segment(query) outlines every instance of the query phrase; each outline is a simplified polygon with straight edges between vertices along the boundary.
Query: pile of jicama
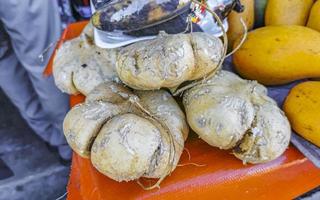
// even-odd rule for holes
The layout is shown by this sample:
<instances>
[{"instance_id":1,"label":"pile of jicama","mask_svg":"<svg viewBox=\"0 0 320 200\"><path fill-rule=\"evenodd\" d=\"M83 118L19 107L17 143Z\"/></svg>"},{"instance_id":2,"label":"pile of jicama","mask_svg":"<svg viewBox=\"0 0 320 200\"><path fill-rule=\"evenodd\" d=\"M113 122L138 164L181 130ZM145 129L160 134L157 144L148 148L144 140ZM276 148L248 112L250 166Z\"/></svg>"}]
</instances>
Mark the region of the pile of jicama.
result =
<instances>
[{"instance_id":1,"label":"pile of jicama","mask_svg":"<svg viewBox=\"0 0 320 200\"><path fill-rule=\"evenodd\" d=\"M291 130L287 118L272 99L268 97L266 88L255 81L250 81L242 79L235 74L220 69L219 64L224 57L224 50L222 41L218 38L204 33L194 33L169 35L161 33L158 37L152 40L138 42L119 49L101 49L93 44L92 25L88 25L79 37L65 42L58 50L54 60L53 71L56 84L62 91L71 94L81 93L86 96L85 102L72 108L65 118L64 125L64 133L69 144L78 155L90 159L94 167L102 173L112 179L118 181L138 180L142 177L159 179L158 184L176 168L189 132L188 124L196 134L210 145L222 149L231 149L234 155L245 163L261 163L273 160L280 156L289 145ZM188 87L183 93L183 110L170 93L190 83L192 81L192 87Z\"/></svg>"}]
</instances>

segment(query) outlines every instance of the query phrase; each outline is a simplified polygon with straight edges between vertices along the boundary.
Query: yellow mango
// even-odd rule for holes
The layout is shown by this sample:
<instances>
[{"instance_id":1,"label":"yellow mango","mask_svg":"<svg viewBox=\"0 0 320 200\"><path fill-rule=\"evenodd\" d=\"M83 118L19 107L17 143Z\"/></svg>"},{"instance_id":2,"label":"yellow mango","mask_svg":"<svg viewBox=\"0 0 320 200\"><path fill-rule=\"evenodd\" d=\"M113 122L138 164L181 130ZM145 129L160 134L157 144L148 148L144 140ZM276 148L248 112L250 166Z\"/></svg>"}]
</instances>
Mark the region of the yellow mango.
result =
<instances>
[{"instance_id":1,"label":"yellow mango","mask_svg":"<svg viewBox=\"0 0 320 200\"><path fill-rule=\"evenodd\" d=\"M254 22L255 13L254 10L255 9L254 4L254 0L241 0L242 5L244 5L245 9L242 13L238 13L234 11L232 11L228 17L229 28L227 33L228 37L229 50L231 47L232 49L233 44L236 39L240 37L241 38L244 32L244 29L242 24L240 20L242 16L242 18L246 25L249 31L253 28Z\"/></svg>"},{"instance_id":2,"label":"yellow mango","mask_svg":"<svg viewBox=\"0 0 320 200\"><path fill-rule=\"evenodd\" d=\"M313 29L320 31L320 0L318 0L312 7L309 17L308 21L307 26Z\"/></svg>"},{"instance_id":3,"label":"yellow mango","mask_svg":"<svg viewBox=\"0 0 320 200\"><path fill-rule=\"evenodd\" d=\"M310 10L314 2L314 0L269 0L267 4L265 15L265 23L267 26L270 25L306 25L308 18Z\"/></svg>"},{"instance_id":4,"label":"yellow mango","mask_svg":"<svg viewBox=\"0 0 320 200\"><path fill-rule=\"evenodd\" d=\"M320 33L312 29L301 26L292 25L290 26L269 26L256 29L248 33L247 39L238 51L234 55L233 59L236 69L240 75L247 79L256 80L261 83L267 85L276 85L288 83L297 80L305 78L320 78ZM240 40L237 40L234 46L238 44Z\"/></svg>"},{"instance_id":5,"label":"yellow mango","mask_svg":"<svg viewBox=\"0 0 320 200\"><path fill-rule=\"evenodd\" d=\"M309 141L316 145L320 147L320 86L320 82L316 81L310 81L299 84L292 89L286 99L283 107L286 114L289 120L294 131L296 132Z\"/></svg>"}]
</instances>

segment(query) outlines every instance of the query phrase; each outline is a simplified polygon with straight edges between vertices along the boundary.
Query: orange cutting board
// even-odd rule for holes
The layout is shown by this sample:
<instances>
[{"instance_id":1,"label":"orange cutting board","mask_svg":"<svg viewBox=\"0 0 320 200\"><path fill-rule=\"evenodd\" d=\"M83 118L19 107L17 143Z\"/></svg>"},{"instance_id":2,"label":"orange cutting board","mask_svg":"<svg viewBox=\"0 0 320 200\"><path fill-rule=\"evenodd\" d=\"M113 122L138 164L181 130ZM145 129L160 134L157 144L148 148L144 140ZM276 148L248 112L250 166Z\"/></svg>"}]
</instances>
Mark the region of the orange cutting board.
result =
<instances>
[{"instance_id":1,"label":"orange cutting board","mask_svg":"<svg viewBox=\"0 0 320 200\"><path fill-rule=\"evenodd\" d=\"M68 186L68 200L115 200L119 199L123 200L132 199L173 199L177 200L188 199L263 199L292 199L320 185L320 169L317 168L294 147L290 146L282 156L275 160L266 164L250 165L243 165L241 161L237 159L227 151L219 150L208 145L191 133L186 143L186 147L190 153L190 161L188 154L184 152L179 163L187 165L177 167L177 169L161 183L161 189L156 189L149 191L144 191L135 181L118 183L101 174L91 165L90 160L81 158L75 153L73 157L70 178ZM87 22L73 23L65 30L60 41L57 46L58 48L64 41L78 36ZM79 95L71 97L71 107L84 100L83 96ZM51 59L45 73L49 76L52 72L52 61ZM188 163L195 163L203 166L188 165Z\"/></svg>"}]
</instances>

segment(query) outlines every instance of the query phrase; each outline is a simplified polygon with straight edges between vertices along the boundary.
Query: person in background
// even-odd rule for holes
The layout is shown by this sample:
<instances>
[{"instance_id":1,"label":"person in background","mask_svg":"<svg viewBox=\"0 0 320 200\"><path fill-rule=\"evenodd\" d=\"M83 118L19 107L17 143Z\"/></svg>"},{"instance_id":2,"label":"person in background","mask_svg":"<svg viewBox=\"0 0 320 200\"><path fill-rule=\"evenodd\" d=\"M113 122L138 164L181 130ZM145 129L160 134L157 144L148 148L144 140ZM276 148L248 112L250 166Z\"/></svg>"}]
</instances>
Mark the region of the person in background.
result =
<instances>
[{"instance_id":1,"label":"person in background","mask_svg":"<svg viewBox=\"0 0 320 200\"><path fill-rule=\"evenodd\" d=\"M90 4L90 0L56 0L58 3L62 26L63 29L67 27L67 25L76 21L87 20L89 20L92 14ZM96 1L107 1L105 0L93 0Z\"/></svg>"},{"instance_id":2,"label":"person in background","mask_svg":"<svg viewBox=\"0 0 320 200\"><path fill-rule=\"evenodd\" d=\"M74 12L74 17L78 20L86 20L90 19L91 15L92 15L91 10L90 4L90 0L69 0L71 1L71 5Z\"/></svg>"},{"instance_id":3,"label":"person in background","mask_svg":"<svg viewBox=\"0 0 320 200\"><path fill-rule=\"evenodd\" d=\"M55 0L58 2L59 12L61 19L61 23L62 29L64 29L68 26L67 25L76 21L73 15L72 9L71 7L70 0Z\"/></svg>"},{"instance_id":4,"label":"person in background","mask_svg":"<svg viewBox=\"0 0 320 200\"><path fill-rule=\"evenodd\" d=\"M31 128L44 140L52 146L57 147L60 155L65 161L71 159L71 151L67 144L62 131L62 123L65 115L69 109L68 96L60 92L56 87L52 77L44 77L43 72L54 49L55 43L59 38L61 34L61 23L59 14L58 5L56 0L0 0L0 87L18 109L23 117ZM44 50L48 48L48 52Z\"/></svg>"}]
</instances>

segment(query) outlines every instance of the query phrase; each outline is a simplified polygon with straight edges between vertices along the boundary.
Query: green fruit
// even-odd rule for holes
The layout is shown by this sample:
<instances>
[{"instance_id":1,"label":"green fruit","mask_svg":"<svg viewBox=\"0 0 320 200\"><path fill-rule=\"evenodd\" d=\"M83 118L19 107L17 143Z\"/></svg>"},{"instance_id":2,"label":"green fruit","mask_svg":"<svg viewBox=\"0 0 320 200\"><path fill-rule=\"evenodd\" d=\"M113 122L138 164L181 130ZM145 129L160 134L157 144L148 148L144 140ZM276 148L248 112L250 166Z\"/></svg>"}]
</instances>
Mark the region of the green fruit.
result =
<instances>
[{"instance_id":1,"label":"green fruit","mask_svg":"<svg viewBox=\"0 0 320 200\"><path fill-rule=\"evenodd\" d=\"M264 20L265 11L268 0L255 0L255 28L261 27L265 25Z\"/></svg>"}]
</instances>

